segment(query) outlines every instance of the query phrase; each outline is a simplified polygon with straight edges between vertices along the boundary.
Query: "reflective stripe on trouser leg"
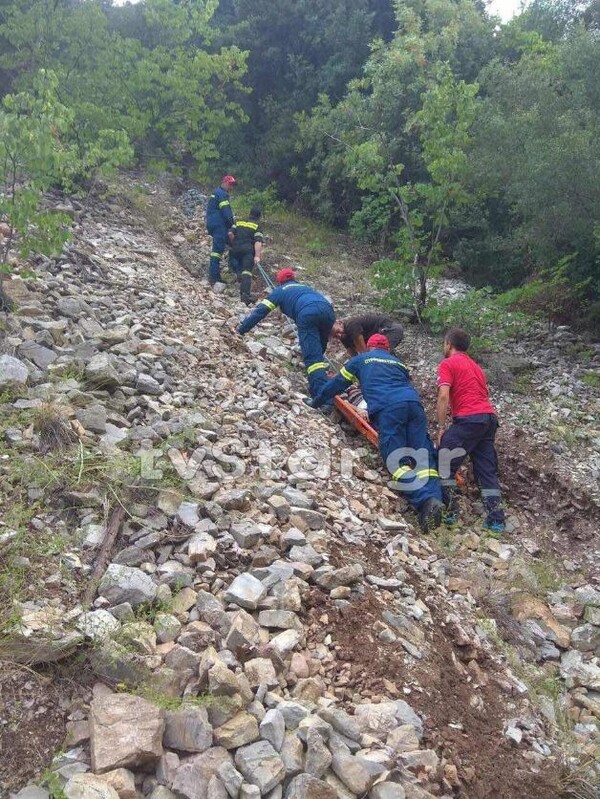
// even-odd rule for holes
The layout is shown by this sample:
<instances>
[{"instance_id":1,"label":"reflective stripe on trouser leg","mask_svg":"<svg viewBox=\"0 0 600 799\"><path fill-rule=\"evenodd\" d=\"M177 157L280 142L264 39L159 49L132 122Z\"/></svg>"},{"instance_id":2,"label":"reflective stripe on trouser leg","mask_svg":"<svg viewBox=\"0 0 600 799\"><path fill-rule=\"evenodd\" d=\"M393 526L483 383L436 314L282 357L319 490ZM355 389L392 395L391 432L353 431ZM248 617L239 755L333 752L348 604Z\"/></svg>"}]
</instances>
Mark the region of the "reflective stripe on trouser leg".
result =
<instances>
[{"instance_id":1,"label":"reflective stripe on trouser leg","mask_svg":"<svg viewBox=\"0 0 600 799\"><path fill-rule=\"evenodd\" d=\"M321 327L323 319L323 313L318 306L314 310L308 309L299 314L296 320L298 327L298 336L309 384L309 390L311 397L315 398L326 381L327 365L323 357L324 350L321 338Z\"/></svg>"},{"instance_id":2,"label":"reflective stripe on trouser leg","mask_svg":"<svg viewBox=\"0 0 600 799\"><path fill-rule=\"evenodd\" d=\"M326 362L318 362L311 365L306 369L308 380L310 396L315 398L326 381L326 377L328 365Z\"/></svg>"},{"instance_id":3,"label":"reflective stripe on trouser leg","mask_svg":"<svg viewBox=\"0 0 600 799\"><path fill-rule=\"evenodd\" d=\"M210 255L209 270L209 283L221 282L220 264L226 246L227 238L227 232L225 228L219 229L211 230L212 240L212 250Z\"/></svg>"},{"instance_id":4,"label":"reflective stripe on trouser leg","mask_svg":"<svg viewBox=\"0 0 600 799\"><path fill-rule=\"evenodd\" d=\"M377 412L373 420L379 432L380 453L385 463L403 496L415 509L419 509L426 500L431 499L441 500L441 490L434 449L427 433L427 422L423 408L418 402L402 402L395 405L391 405ZM416 453L415 458L420 458L413 468L406 462L410 457L410 453L405 452L406 447ZM399 461L393 462L396 457L395 453L400 453Z\"/></svg>"}]
</instances>

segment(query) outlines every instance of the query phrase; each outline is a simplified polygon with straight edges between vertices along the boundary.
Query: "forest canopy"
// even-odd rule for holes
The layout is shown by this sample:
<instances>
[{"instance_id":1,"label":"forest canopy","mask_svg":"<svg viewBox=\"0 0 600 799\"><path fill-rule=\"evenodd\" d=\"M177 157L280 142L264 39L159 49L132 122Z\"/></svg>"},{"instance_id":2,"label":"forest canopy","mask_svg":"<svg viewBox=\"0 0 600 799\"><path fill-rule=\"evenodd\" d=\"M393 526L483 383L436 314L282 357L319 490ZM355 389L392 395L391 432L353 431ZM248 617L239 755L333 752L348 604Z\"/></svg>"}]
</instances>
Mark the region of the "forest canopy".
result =
<instances>
[{"instance_id":1,"label":"forest canopy","mask_svg":"<svg viewBox=\"0 0 600 799\"><path fill-rule=\"evenodd\" d=\"M578 321L592 328L600 324L600 1L534 0L507 25L490 16L481 0L259 0L148 0L116 6L108 0L0 0L0 179L4 184L0 215L10 217L10 186L23 188L27 208L35 207L35 193L59 183L69 190L84 186L98 174L135 163L155 171L167 169L191 178L214 181L221 170L237 172L248 189L273 186L280 197L323 220L346 228L371 246L378 284L397 302L417 272L422 278L449 270L461 274L475 286L513 292L513 301L545 310L560 321Z\"/></svg>"}]
</instances>

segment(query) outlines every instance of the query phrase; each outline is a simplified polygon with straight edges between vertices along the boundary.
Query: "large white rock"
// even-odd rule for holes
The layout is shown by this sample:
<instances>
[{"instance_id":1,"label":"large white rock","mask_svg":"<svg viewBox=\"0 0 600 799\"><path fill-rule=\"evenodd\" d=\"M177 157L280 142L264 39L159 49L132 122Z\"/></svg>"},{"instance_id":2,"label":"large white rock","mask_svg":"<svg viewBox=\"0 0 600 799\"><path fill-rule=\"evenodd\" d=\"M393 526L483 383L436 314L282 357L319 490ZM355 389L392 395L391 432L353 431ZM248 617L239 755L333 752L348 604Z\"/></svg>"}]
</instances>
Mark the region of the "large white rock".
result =
<instances>
[{"instance_id":1,"label":"large white rock","mask_svg":"<svg viewBox=\"0 0 600 799\"><path fill-rule=\"evenodd\" d=\"M182 762L176 772L172 787L175 794L184 799L208 799L208 787L212 777L217 776L224 763L231 763L231 756L223 747L212 747L200 754L191 757Z\"/></svg>"},{"instance_id":2,"label":"large white rock","mask_svg":"<svg viewBox=\"0 0 600 799\"><path fill-rule=\"evenodd\" d=\"M267 593L267 589L262 582L248 573L244 573L237 576L226 591L224 595L225 601L233 603L241 607L249 610L253 610L257 608L260 601Z\"/></svg>"},{"instance_id":3,"label":"large white rock","mask_svg":"<svg viewBox=\"0 0 600 799\"><path fill-rule=\"evenodd\" d=\"M90 722L90 746L93 772L101 773L123 767L137 767L147 764L153 764L163 753L162 743L165 724L164 711L143 698L126 694L109 694L95 697L91 705Z\"/></svg>"},{"instance_id":4,"label":"large white rock","mask_svg":"<svg viewBox=\"0 0 600 799\"><path fill-rule=\"evenodd\" d=\"M184 706L181 709L166 712L166 723L164 737L164 745L169 748L187 752L203 752L212 746L212 727L209 722L206 709L202 707Z\"/></svg>"},{"instance_id":5,"label":"large white rock","mask_svg":"<svg viewBox=\"0 0 600 799\"><path fill-rule=\"evenodd\" d=\"M105 780L100 777L93 774L83 773L79 773L71 777L66 784L64 788L64 794L67 799L119 799L119 795L115 789Z\"/></svg>"},{"instance_id":6,"label":"large white rock","mask_svg":"<svg viewBox=\"0 0 600 799\"><path fill-rule=\"evenodd\" d=\"M12 385L17 384L23 385L27 382L28 376L28 369L20 360L3 353L0 357L0 390Z\"/></svg>"},{"instance_id":7,"label":"large white rock","mask_svg":"<svg viewBox=\"0 0 600 799\"><path fill-rule=\"evenodd\" d=\"M237 750L235 757L235 764L246 780L260 789L261 794L265 794L284 780L286 773L285 767L281 758L268 741L259 741L248 746L244 746Z\"/></svg>"},{"instance_id":8,"label":"large white rock","mask_svg":"<svg viewBox=\"0 0 600 799\"><path fill-rule=\"evenodd\" d=\"M98 587L98 594L105 597L112 605L127 602L133 606L154 600L157 593L157 586L150 577L140 569L119 564L111 563L107 568Z\"/></svg>"}]
</instances>

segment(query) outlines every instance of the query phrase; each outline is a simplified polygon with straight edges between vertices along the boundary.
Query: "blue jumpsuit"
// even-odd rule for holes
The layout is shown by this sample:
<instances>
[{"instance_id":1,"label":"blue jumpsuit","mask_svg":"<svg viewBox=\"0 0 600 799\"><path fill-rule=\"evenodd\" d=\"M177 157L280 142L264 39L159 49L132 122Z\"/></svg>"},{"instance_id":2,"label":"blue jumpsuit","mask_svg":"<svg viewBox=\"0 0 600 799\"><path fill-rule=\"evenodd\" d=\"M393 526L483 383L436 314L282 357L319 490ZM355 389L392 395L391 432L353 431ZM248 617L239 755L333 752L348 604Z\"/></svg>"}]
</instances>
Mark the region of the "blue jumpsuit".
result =
<instances>
[{"instance_id":1,"label":"blue jumpsuit","mask_svg":"<svg viewBox=\"0 0 600 799\"><path fill-rule=\"evenodd\" d=\"M355 381L359 381L363 396L366 401L371 422L378 429L380 454L397 487L413 507L418 510L430 498L441 500L442 496L434 446L427 432L427 421L420 397L410 380L407 368L401 361L386 350L369 350L348 360L338 374L327 382L313 402L314 407L318 407L344 391Z\"/></svg>"},{"instance_id":2,"label":"blue jumpsuit","mask_svg":"<svg viewBox=\"0 0 600 799\"><path fill-rule=\"evenodd\" d=\"M319 293L306 285L293 280L288 281L274 289L242 322L239 328L239 334L245 334L277 307L287 316L294 320L298 328L298 337L306 369L311 397L315 397L325 383L328 365L323 359L324 354L335 319L335 315L332 305Z\"/></svg>"},{"instance_id":3,"label":"blue jumpsuit","mask_svg":"<svg viewBox=\"0 0 600 799\"><path fill-rule=\"evenodd\" d=\"M219 186L210 197L206 208L206 222L207 230L212 237L212 250L210 255L209 274L209 281L211 285L221 280L220 269L220 264L228 239L228 231L234 223L234 219L230 203L229 193Z\"/></svg>"}]
</instances>

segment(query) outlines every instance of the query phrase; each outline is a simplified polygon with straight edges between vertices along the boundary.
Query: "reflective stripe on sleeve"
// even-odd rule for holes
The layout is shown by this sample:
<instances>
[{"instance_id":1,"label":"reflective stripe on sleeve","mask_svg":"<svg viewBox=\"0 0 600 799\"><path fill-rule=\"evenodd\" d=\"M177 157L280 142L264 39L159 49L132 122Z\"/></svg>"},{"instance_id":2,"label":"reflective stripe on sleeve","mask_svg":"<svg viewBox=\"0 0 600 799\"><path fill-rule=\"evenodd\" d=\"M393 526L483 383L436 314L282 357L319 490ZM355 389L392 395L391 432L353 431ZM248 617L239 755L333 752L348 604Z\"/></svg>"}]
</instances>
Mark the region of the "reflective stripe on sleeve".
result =
<instances>
[{"instance_id":1,"label":"reflective stripe on sleeve","mask_svg":"<svg viewBox=\"0 0 600 799\"><path fill-rule=\"evenodd\" d=\"M399 480L403 477L409 472L413 471L412 467L407 465L403 465L396 470L392 475L393 480Z\"/></svg>"},{"instance_id":2,"label":"reflective stripe on sleeve","mask_svg":"<svg viewBox=\"0 0 600 799\"><path fill-rule=\"evenodd\" d=\"M323 369L327 369L328 365L327 363L323 362L319 362L311 365L312 366L307 367L307 374L311 374L316 371L319 370Z\"/></svg>"},{"instance_id":3,"label":"reflective stripe on sleeve","mask_svg":"<svg viewBox=\"0 0 600 799\"><path fill-rule=\"evenodd\" d=\"M260 304L262 304L266 306L270 311L274 310L277 306L269 300L267 299L263 299Z\"/></svg>"},{"instance_id":4,"label":"reflective stripe on sleeve","mask_svg":"<svg viewBox=\"0 0 600 799\"><path fill-rule=\"evenodd\" d=\"M432 468L426 468L428 469L423 469L416 472L417 478L432 477L439 477L439 474L437 470Z\"/></svg>"},{"instance_id":5,"label":"reflective stripe on sleeve","mask_svg":"<svg viewBox=\"0 0 600 799\"><path fill-rule=\"evenodd\" d=\"M225 201L221 201L218 206L219 209L226 207L230 205L230 202L227 200L223 200Z\"/></svg>"},{"instance_id":6,"label":"reflective stripe on sleeve","mask_svg":"<svg viewBox=\"0 0 600 799\"><path fill-rule=\"evenodd\" d=\"M223 255L222 253L215 252L211 252L210 256L211 258L214 257L220 259L224 256Z\"/></svg>"},{"instance_id":7,"label":"reflective stripe on sleeve","mask_svg":"<svg viewBox=\"0 0 600 799\"><path fill-rule=\"evenodd\" d=\"M340 373L345 379L353 382L357 379L355 375L354 375L348 370L344 367L341 367L340 372Z\"/></svg>"}]
</instances>

